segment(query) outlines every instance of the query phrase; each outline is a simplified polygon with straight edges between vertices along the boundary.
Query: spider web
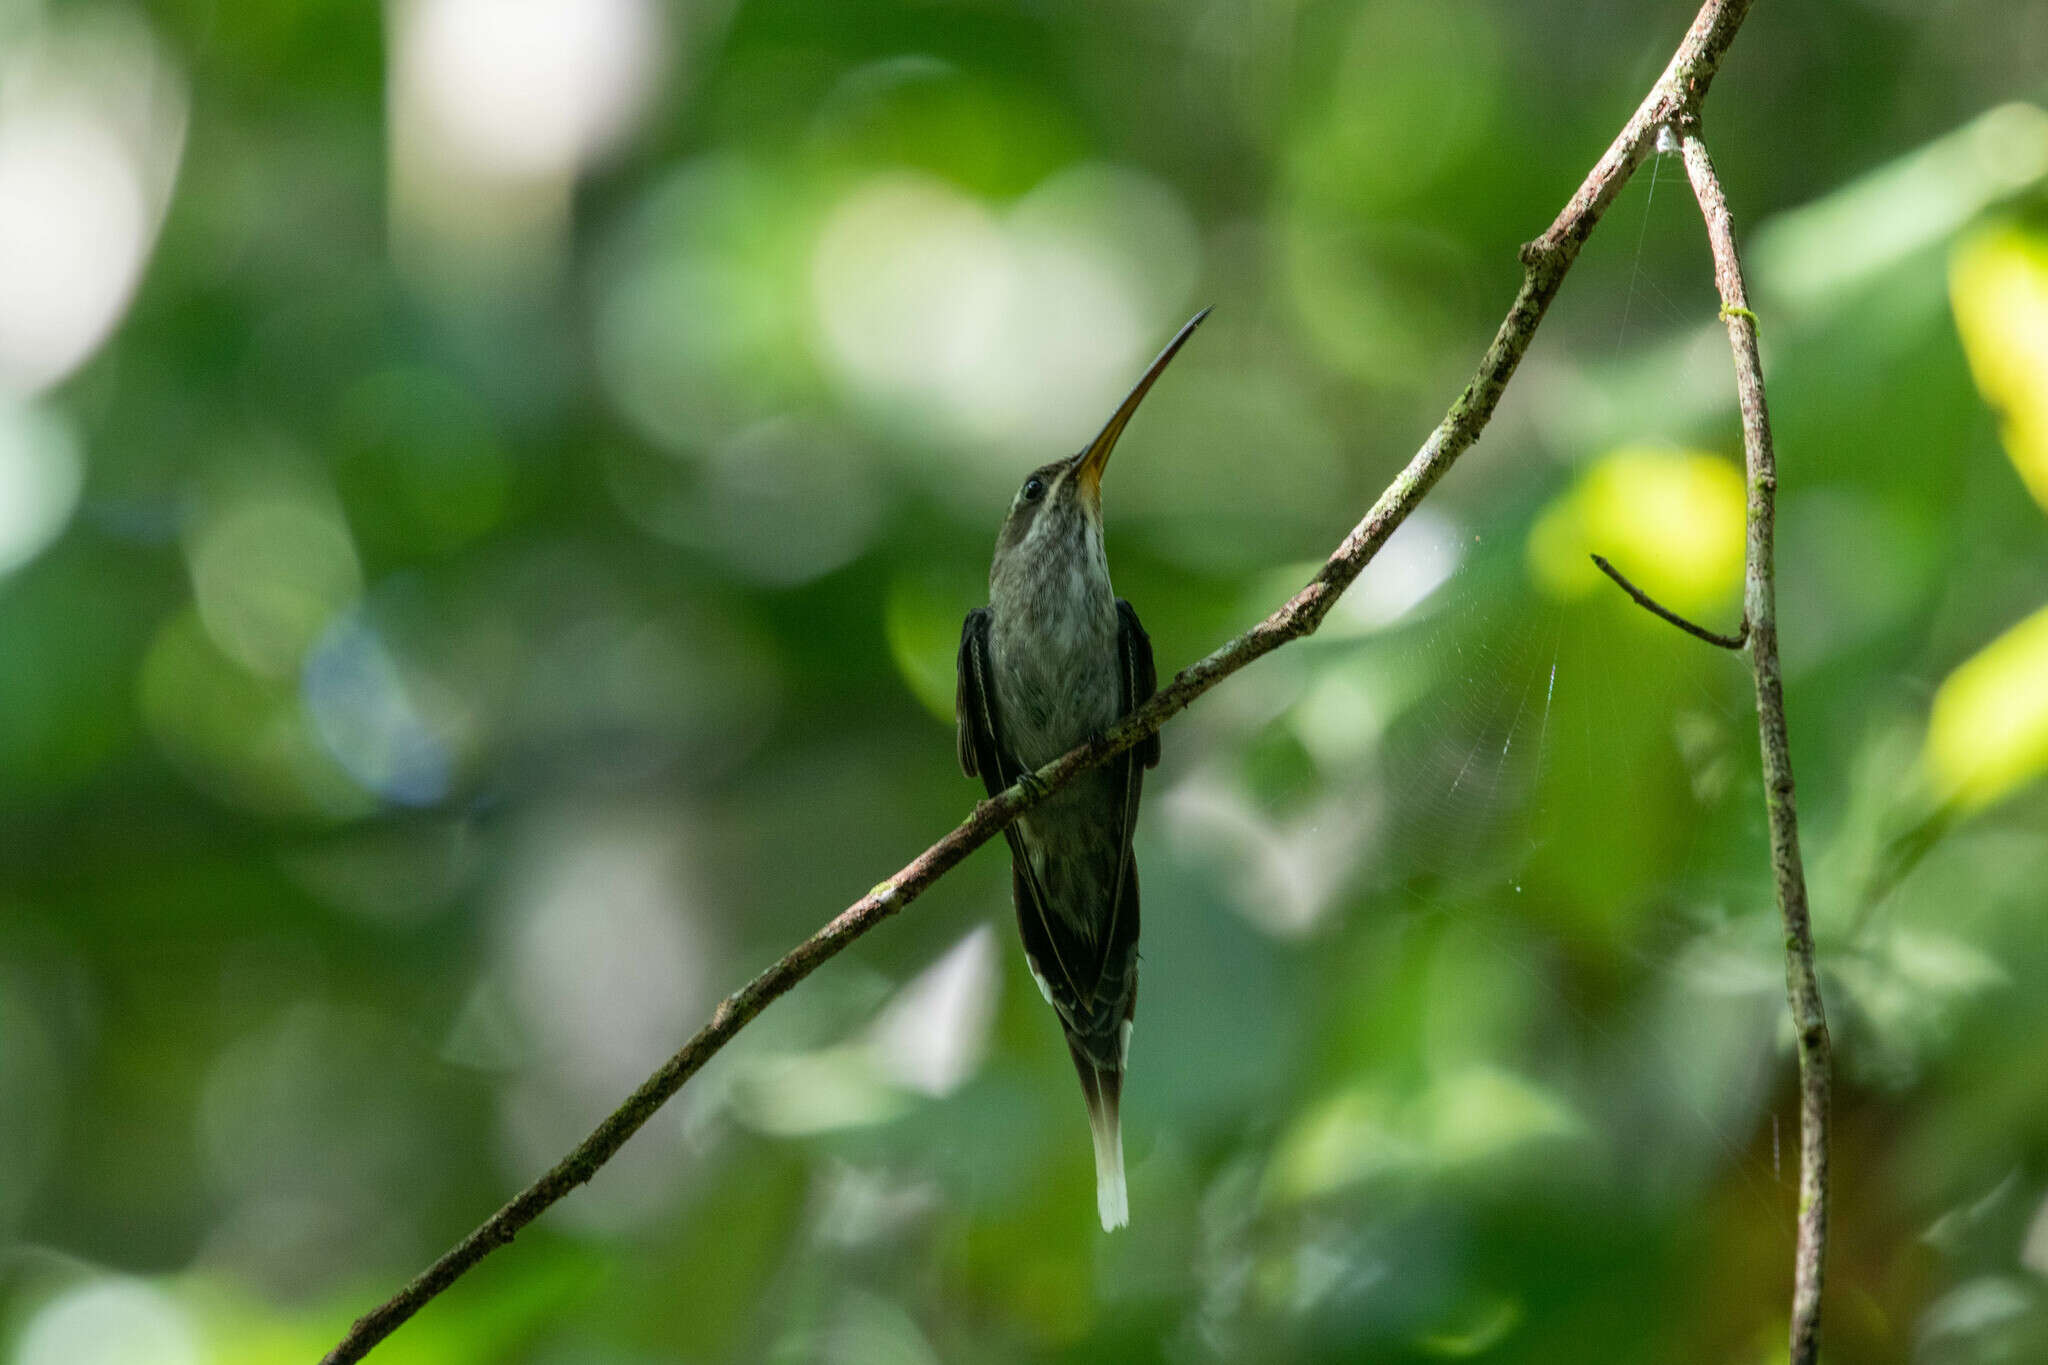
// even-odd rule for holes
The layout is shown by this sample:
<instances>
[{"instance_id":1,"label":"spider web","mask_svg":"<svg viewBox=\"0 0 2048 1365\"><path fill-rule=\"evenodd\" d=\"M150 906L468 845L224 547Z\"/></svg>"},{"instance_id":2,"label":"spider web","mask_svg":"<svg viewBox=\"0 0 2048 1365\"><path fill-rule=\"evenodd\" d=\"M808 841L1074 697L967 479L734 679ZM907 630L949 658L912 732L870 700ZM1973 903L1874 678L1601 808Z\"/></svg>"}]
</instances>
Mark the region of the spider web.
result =
<instances>
[{"instance_id":1,"label":"spider web","mask_svg":"<svg viewBox=\"0 0 2048 1365\"><path fill-rule=\"evenodd\" d=\"M1344 648L1385 687L1425 679L1384 733L1373 759L1385 804L1346 902L1351 913L1394 913L1435 932L1453 926L1562 1018L1575 1035L1579 1087L1616 1080L1641 1092L1637 1102L1604 1109L1600 1127L1613 1130L1619 1114L1637 1119L1647 1149L1665 1143L1695 1152L1694 1180L1728 1179L1790 1246L1791 1231L1777 1212L1792 1178L1779 1159L1780 1114L1768 1110L1779 1069L1766 1023L1783 1003L1767 992L1740 995L1748 1039L1715 1075L1688 1075L1698 1056L1700 944L1713 938L1712 919L1757 911L1727 879L1712 830L1720 803L1750 799L1740 765L1756 744L1744 680L1726 658L1661 625L1647 631L1623 612L1545 598L1522 562L1531 517L1526 502L1514 516L1458 535L1462 551L1452 572L1407 621ZM1644 727L1662 727L1661 742L1695 785L1700 818L1682 821L1664 858L1658 898L1592 929L1628 975L1619 1003L1575 979L1571 938L1584 931L1554 873L1561 860L1604 857L1603 831L1586 828L1585 792L1632 792L1645 783L1628 756L1642 748ZM1658 154L1649 170L1613 344L1616 366L1641 339L1643 313L1672 331L1698 326L1698 310L1682 307L1641 268L1657 204ZM1321 773L1264 794L1275 809L1312 801L1315 785L1364 791L1341 773ZM1699 232L1688 200L1666 193L1658 237ZM1614 635L1625 632L1643 667L1614 668ZM1560 485L1578 478L1598 451L1573 450ZM1683 753L1686 728L1709 735L1703 754ZM1651 1149L1632 1159L1654 1164L1662 1154ZM1632 730L1631 743L1617 743L1609 732Z\"/></svg>"}]
</instances>

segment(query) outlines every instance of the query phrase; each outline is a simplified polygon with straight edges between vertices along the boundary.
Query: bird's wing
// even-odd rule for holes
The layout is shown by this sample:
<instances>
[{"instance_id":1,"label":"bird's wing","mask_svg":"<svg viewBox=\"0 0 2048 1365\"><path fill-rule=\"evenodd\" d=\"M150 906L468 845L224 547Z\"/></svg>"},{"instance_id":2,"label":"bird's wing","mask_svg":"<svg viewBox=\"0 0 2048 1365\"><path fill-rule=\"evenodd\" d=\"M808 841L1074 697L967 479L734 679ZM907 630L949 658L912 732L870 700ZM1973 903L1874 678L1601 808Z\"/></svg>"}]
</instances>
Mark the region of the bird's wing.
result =
<instances>
[{"instance_id":1,"label":"bird's wing","mask_svg":"<svg viewBox=\"0 0 2048 1365\"><path fill-rule=\"evenodd\" d=\"M980 776L990 797L996 796L1029 770L1012 757L1004 744L990 665L990 631L993 619L988 607L971 610L964 621L957 662L956 718L959 759L967 776ZM1045 894L1016 821L1003 830L1012 854L1018 918L1025 947L1050 999L1057 982L1059 998L1071 1001L1079 995L1078 979L1070 966L1071 954L1062 950Z\"/></svg>"},{"instance_id":2,"label":"bird's wing","mask_svg":"<svg viewBox=\"0 0 2048 1365\"><path fill-rule=\"evenodd\" d=\"M997 740L993 694L988 675L988 641L992 618L989 608L972 609L964 620L957 660L956 715L958 758L966 776L982 776L988 795L994 796L1009 785Z\"/></svg>"},{"instance_id":3,"label":"bird's wing","mask_svg":"<svg viewBox=\"0 0 2048 1365\"><path fill-rule=\"evenodd\" d=\"M1119 598L1116 603L1119 621L1118 642L1124 689L1120 715L1127 715L1155 695L1157 688L1156 668L1150 640L1132 606L1127 600ZM1160 738L1156 731L1131 749L1145 768L1157 767L1161 753Z\"/></svg>"},{"instance_id":4,"label":"bird's wing","mask_svg":"<svg viewBox=\"0 0 2048 1365\"><path fill-rule=\"evenodd\" d=\"M1108 921L1096 941L1094 957L1087 965L1088 998L1098 1006L1127 1009L1125 977L1139 934L1139 896L1132 842L1141 794L1143 770L1157 765L1161 746L1156 732L1110 762L1110 771L1116 775L1123 794L1117 843L1120 855L1110 900ZM1156 694L1156 670L1150 642L1132 605L1118 598L1119 717L1126 716ZM1112 999L1100 999L1105 984L1111 985Z\"/></svg>"}]
</instances>

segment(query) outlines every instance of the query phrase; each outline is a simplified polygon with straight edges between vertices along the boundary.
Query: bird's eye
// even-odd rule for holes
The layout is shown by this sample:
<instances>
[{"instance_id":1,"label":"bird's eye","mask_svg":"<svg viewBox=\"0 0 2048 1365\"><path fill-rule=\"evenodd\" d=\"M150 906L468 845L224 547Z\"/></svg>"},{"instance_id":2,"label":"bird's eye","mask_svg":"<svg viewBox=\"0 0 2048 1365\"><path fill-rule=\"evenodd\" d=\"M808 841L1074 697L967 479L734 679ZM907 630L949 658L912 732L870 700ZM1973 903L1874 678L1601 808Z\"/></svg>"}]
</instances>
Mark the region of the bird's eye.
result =
<instances>
[{"instance_id":1,"label":"bird's eye","mask_svg":"<svg viewBox=\"0 0 2048 1365\"><path fill-rule=\"evenodd\" d=\"M1042 498L1045 492L1045 483L1039 478L1034 476L1027 479L1022 488L1022 495L1026 501L1035 502Z\"/></svg>"}]
</instances>

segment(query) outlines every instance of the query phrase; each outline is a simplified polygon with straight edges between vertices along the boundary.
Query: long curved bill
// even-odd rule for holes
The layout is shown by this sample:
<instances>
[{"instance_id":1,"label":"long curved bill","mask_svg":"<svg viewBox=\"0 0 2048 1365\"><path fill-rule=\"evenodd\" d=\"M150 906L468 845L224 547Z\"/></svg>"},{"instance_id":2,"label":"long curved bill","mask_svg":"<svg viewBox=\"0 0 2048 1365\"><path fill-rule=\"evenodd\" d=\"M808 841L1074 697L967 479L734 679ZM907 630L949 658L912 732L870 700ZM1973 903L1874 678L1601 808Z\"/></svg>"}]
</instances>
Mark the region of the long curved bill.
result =
<instances>
[{"instance_id":1,"label":"long curved bill","mask_svg":"<svg viewBox=\"0 0 2048 1365\"><path fill-rule=\"evenodd\" d=\"M1092 443L1078 457L1076 481L1093 498L1098 498L1102 474L1118 440L1148 391L1180 349L1211 310L1205 307L1188 321L1158 355Z\"/></svg>"}]
</instances>

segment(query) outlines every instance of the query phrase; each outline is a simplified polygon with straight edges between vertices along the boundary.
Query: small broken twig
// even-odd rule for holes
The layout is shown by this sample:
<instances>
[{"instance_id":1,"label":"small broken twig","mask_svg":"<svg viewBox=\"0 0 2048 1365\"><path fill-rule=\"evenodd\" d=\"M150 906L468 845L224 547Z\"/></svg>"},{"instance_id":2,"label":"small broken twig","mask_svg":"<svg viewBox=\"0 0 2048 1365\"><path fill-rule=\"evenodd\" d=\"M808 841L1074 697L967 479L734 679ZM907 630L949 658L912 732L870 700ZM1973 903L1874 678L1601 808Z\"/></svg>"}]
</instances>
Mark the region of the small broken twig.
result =
<instances>
[{"instance_id":1,"label":"small broken twig","mask_svg":"<svg viewBox=\"0 0 2048 1365\"><path fill-rule=\"evenodd\" d=\"M1740 651L1745 645L1749 635L1749 624L1746 617L1736 633L1728 635L1717 633L1699 625L1660 604L1636 586L1603 556L1596 553L1590 556L1594 563L1638 604L1653 614L1699 639L1726 649Z\"/></svg>"}]
</instances>

